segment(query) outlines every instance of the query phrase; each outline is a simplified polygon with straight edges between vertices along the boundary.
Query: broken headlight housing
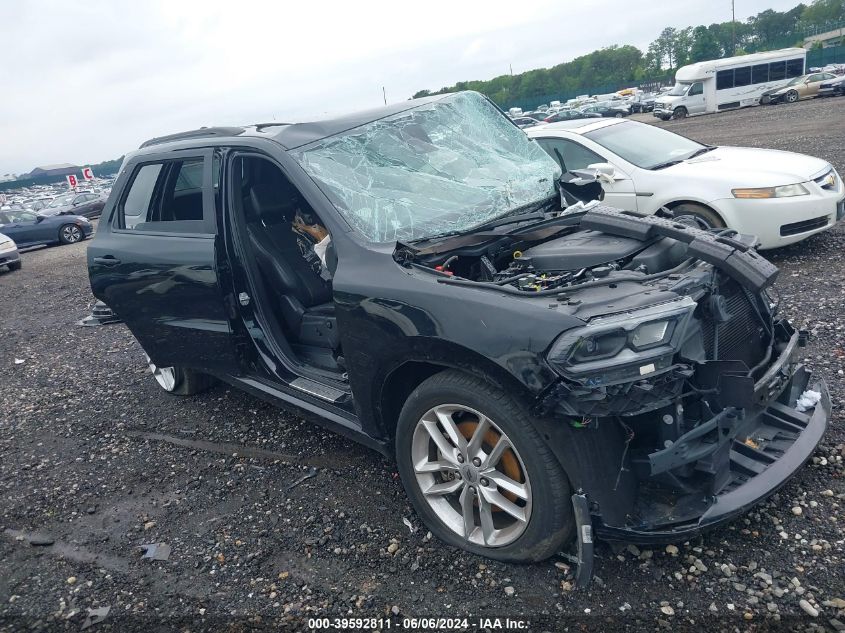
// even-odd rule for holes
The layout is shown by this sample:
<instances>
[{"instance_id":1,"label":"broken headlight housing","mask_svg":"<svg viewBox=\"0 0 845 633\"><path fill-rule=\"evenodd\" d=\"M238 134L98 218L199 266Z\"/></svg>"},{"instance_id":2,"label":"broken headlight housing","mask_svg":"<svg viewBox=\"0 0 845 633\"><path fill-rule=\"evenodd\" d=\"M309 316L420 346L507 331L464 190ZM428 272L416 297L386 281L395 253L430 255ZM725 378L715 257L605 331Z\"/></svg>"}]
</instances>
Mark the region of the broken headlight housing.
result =
<instances>
[{"instance_id":1,"label":"broken headlight housing","mask_svg":"<svg viewBox=\"0 0 845 633\"><path fill-rule=\"evenodd\" d=\"M670 303L590 320L588 325L563 333L551 347L547 356L549 362L561 375L592 385L605 385L646 376L671 366L674 353L680 346L687 323L696 307L696 302L689 297L683 297Z\"/></svg>"}]
</instances>

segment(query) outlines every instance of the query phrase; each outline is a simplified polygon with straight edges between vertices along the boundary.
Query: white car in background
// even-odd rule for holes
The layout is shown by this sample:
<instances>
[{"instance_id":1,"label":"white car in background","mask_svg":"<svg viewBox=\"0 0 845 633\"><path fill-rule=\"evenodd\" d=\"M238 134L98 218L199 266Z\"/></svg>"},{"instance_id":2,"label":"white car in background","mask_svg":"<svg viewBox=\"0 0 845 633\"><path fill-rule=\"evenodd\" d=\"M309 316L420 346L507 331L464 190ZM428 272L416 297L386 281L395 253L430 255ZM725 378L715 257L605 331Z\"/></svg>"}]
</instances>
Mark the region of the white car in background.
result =
<instances>
[{"instance_id":1,"label":"white car in background","mask_svg":"<svg viewBox=\"0 0 845 633\"><path fill-rule=\"evenodd\" d=\"M10 271L19 270L21 267L21 262L16 243L9 237L4 234L0 233L0 266L7 266Z\"/></svg>"},{"instance_id":2,"label":"white car in background","mask_svg":"<svg viewBox=\"0 0 845 633\"><path fill-rule=\"evenodd\" d=\"M666 205L677 215L691 215L710 227L725 227L758 237L761 249L775 248L799 241L831 227L845 216L845 187L835 169L824 160L796 153L765 149L708 146L649 124L613 119L585 119L550 124L525 130L565 170L591 168L600 170L605 204L649 216Z\"/></svg>"}]
</instances>

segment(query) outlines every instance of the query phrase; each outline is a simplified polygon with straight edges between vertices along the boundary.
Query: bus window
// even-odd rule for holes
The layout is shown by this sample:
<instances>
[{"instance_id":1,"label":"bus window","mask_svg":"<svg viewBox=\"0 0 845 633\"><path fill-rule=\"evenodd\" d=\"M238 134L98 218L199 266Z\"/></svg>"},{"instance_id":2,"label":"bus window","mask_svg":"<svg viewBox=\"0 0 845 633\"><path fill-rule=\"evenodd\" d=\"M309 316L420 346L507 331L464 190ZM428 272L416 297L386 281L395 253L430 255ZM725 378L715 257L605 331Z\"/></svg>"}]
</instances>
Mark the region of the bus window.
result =
<instances>
[{"instance_id":1,"label":"bus window","mask_svg":"<svg viewBox=\"0 0 845 633\"><path fill-rule=\"evenodd\" d=\"M787 77L791 78L800 76L804 74L804 60L800 58L796 59L793 59L786 62Z\"/></svg>"},{"instance_id":2,"label":"bus window","mask_svg":"<svg viewBox=\"0 0 845 633\"><path fill-rule=\"evenodd\" d=\"M752 66L752 84L767 83L769 80L769 64L760 64Z\"/></svg>"},{"instance_id":3,"label":"bus window","mask_svg":"<svg viewBox=\"0 0 845 633\"><path fill-rule=\"evenodd\" d=\"M734 87L734 70L733 69L729 70L717 71L716 82L716 86L717 90L729 89Z\"/></svg>"},{"instance_id":4,"label":"bus window","mask_svg":"<svg viewBox=\"0 0 845 633\"><path fill-rule=\"evenodd\" d=\"M750 65L745 67L737 68L734 71L734 87L746 86L751 84L751 69Z\"/></svg>"},{"instance_id":5,"label":"bus window","mask_svg":"<svg viewBox=\"0 0 845 633\"><path fill-rule=\"evenodd\" d=\"M782 80L786 78L786 62L782 61L778 62L774 62L769 65L769 80L772 81Z\"/></svg>"}]
</instances>

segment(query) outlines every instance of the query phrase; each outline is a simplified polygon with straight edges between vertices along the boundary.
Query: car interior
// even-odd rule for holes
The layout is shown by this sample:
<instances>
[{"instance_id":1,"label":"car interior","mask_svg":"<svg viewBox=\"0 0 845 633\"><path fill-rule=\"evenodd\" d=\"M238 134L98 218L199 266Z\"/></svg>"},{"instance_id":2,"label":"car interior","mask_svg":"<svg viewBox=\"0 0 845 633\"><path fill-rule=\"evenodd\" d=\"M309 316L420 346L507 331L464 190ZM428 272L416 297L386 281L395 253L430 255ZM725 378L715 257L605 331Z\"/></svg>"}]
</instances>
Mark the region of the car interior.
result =
<instances>
[{"instance_id":1,"label":"car interior","mask_svg":"<svg viewBox=\"0 0 845 633\"><path fill-rule=\"evenodd\" d=\"M261 285L259 296L267 298L261 304L270 307L264 315L273 321L271 328L278 328L299 361L326 371L344 373L344 366L336 322L330 274L335 270L337 261L329 239L323 262L313 247L328 235L312 208L276 165L264 158L253 156L240 156L235 159L234 176L235 206L241 205L239 216L244 233L244 246L252 252L250 260L256 263L253 283Z\"/></svg>"}]
</instances>

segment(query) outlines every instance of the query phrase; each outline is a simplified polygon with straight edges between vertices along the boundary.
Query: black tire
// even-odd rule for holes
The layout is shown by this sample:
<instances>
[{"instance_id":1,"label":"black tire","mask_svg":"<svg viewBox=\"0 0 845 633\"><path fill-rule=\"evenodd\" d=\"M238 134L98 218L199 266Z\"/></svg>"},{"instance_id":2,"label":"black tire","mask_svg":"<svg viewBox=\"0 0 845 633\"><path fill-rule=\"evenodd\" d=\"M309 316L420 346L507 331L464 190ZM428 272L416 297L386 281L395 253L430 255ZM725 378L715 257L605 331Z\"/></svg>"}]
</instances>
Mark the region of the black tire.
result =
<instances>
[{"instance_id":1,"label":"black tire","mask_svg":"<svg viewBox=\"0 0 845 633\"><path fill-rule=\"evenodd\" d=\"M197 394L207 390L215 384L215 380L212 376L186 368L178 368L174 368L177 378L176 388L170 393L175 395L184 396L188 396Z\"/></svg>"},{"instance_id":2,"label":"black tire","mask_svg":"<svg viewBox=\"0 0 845 633\"><path fill-rule=\"evenodd\" d=\"M794 103L798 101L800 97L797 91L793 90L789 90L791 91L787 92L784 98L787 103Z\"/></svg>"},{"instance_id":3,"label":"black tire","mask_svg":"<svg viewBox=\"0 0 845 633\"><path fill-rule=\"evenodd\" d=\"M158 367L152 363L150 357L146 356L148 365L156 381L160 388L171 395L190 396L206 391L216 383L216 378L192 369L180 367Z\"/></svg>"},{"instance_id":4,"label":"black tire","mask_svg":"<svg viewBox=\"0 0 845 633\"><path fill-rule=\"evenodd\" d=\"M623 118L625 115L623 113L619 112L614 115L616 119L617 118Z\"/></svg>"},{"instance_id":5,"label":"black tire","mask_svg":"<svg viewBox=\"0 0 845 633\"><path fill-rule=\"evenodd\" d=\"M506 392L475 376L449 369L431 377L418 386L408 398L399 416L396 433L396 454L399 471L407 494L418 514L434 535L446 543L476 554L506 562L533 562L543 560L556 553L571 539L575 531L569 480L548 446L529 421L531 416L524 406ZM445 525L425 499L416 478L411 456L412 439L418 422L430 409L446 403L467 406L489 417L508 437L522 459L531 488L532 506L526 527L516 540L500 547L490 547L472 543Z\"/></svg>"},{"instance_id":6,"label":"black tire","mask_svg":"<svg viewBox=\"0 0 845 633\"><path fill-rule=\"evenodd\" d=\"M682 119L687 117L688 113L687 109L684 107L678 107L673 110L672 117L674 119Z\"/></svg>"},{"instance_id":7,"label":"black tire","mask_svg":"<svg viewBox=\"0 0 845 633\"><path fill-rule=\"evenodd\" d=\"M58 236L60 244L73 244L84 240L85 236L83 230L75 224L71 223L61 225Z\"/></svg>"},{"instance_id":8,"label":"black tire","mask_svg":"<svg viewBox=\"0 0 845 633\"><path fill-rule=\"evenodd\" d=\"M707 228L725 228L726 225L722 218L714 211L706 206L694 203L682 203L672 208L675 218L680 218L684 216L691 216L698 221L707 225Z\"/></svg>"},{"instance_id":9,"label":"black tire","mask_svg":"<svg viewBox=\"0 0 845 633\"><path fill-rule=\"evenodd\" d=\"M19 258L19 260L7 264L9 271L16 271L21 269L22 267L22 262Z\"/></svg>"}]
</instances>

